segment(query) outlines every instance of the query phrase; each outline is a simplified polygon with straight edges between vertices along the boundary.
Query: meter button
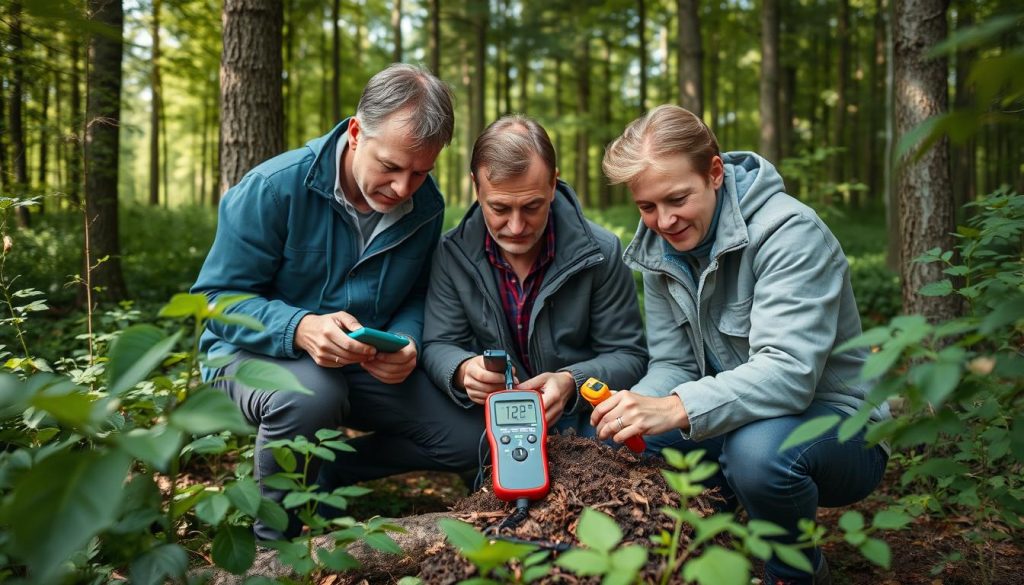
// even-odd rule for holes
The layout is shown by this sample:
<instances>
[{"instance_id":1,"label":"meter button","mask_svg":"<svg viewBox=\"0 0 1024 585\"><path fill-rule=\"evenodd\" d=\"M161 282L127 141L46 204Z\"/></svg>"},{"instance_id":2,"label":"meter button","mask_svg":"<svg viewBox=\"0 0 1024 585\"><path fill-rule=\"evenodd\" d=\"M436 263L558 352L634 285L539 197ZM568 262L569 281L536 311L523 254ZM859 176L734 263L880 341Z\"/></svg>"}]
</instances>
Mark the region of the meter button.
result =
<instances>
[{"instance_id":1,"label":"meter button","mask_svg":"<svg viewBox=\"0 0 1024 585\"><path fill-rule=\"evenodd\" d=\"M508 444L512 441L510 435L502 435L499 441L503 444Z\"/></svg>"},{"instance_id":2,"label":"meter button","mask_svg":"<svg viewBox=\"0 0 1024 585\"><path fill-rule=\"evenodd\" d=\"M537 439L536 435L531 434L527 436L527 441L530 443L536 443Z\"/></svg>"},{"instance_id":3,"label":"meter button","mask_svg":"<svg viewBox=\"0 0 1024 585\"><path fill-rule=\"evenodd\" d=\"M512 452L512 457L517 461L523 461L528 457L528 453L525 449L521 447L516 447Z\"/></svg>"}]
</instances>

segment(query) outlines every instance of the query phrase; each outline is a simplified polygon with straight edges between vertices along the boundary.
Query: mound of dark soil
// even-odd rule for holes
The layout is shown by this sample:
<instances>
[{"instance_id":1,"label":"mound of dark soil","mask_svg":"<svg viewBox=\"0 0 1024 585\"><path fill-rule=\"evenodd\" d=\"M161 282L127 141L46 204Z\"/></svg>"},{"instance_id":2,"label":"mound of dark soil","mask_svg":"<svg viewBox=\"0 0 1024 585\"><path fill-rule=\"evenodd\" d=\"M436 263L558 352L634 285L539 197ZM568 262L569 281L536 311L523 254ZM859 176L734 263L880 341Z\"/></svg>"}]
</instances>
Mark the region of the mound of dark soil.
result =
<instances>
[{"instance_id":1,"label":"mound of dark soil","mask_svg":"<svg viewBox=\"0 0 1024 585\"><path fill-rule=\"evenodd\" d=\"M501 534L527 540L578 545L575 529L584 507L595 508L613 517L623 531L623 542L650 546L649 537L673 529L673 521L660 511L663 506L678 507L680 498L667 484L660 470L666 467L661 459L640 459L624 447L616 450L592 440L569 436L554 436L549 439L548 450L551 490L547 497L531 505L529 516L517 529ZM484 489L456 503L452 510L455 516L469 522L482 531L499 523L514 510L514 506L501 501L492 493L489 477ZM428 584L450 584L475 575L477 570L446 544L439 544L429 551L420 568L420 577ZM663 558L653 554L643 573L652 578L661 573ZM690 503L700 514L707 515L713 512L709 494ZM596 579L582 579L554 570L565 583L598 583Z\"/></svg>"}]
</instances>

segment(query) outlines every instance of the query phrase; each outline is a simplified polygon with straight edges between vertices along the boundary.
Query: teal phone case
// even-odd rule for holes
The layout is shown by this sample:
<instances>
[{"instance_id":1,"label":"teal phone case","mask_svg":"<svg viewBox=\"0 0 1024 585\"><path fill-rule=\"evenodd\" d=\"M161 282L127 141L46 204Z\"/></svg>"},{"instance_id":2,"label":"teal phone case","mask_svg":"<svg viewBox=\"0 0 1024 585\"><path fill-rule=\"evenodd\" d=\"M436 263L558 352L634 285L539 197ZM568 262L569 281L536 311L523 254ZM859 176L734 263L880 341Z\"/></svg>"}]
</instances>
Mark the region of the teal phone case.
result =
<instances>
[{"instance_id":1,"label":"teal phone case","mask_svg":"<svg viewBox=\"0 0 1024 585\"><path fill-rule=\"evenodd\" d=\"M372 346L383 352L394 352L399 350L409 343L409 339L405 337L371 328L363 327L348 333L349 337Z\"/></svg>"}]
</instances>

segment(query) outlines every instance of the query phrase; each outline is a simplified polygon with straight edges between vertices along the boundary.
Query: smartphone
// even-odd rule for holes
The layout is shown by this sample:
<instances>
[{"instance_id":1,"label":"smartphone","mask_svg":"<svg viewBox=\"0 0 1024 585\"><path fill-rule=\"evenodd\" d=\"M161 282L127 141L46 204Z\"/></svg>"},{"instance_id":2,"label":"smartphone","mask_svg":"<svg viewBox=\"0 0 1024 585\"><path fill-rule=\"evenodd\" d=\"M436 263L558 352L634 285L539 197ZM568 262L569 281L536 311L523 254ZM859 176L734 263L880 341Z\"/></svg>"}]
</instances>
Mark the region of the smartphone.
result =
<instances>
[{"instance_id":1,"label":"smartphone","mask_svg":"<svg viewBox=\"0 0 1024 585\"><path fill-rule=\"evenodd\" d=\"M348 336L356 340L374 347L383 352L395 352L406 346L409 342L408 338L372 328L362 327L349 333Z\"/></svg>"}]
</instances>

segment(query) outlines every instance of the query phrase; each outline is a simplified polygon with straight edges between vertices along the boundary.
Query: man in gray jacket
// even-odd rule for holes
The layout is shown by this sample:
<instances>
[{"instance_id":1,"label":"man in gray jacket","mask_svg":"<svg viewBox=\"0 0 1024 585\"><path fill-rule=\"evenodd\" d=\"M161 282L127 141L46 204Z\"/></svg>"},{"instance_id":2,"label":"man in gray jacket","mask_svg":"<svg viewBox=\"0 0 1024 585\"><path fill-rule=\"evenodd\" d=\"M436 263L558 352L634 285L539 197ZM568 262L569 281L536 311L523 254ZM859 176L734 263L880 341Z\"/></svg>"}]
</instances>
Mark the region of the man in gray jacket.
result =
<instances>
[{"instance_id":1,"label":"man in gray jacket","mask_svg":"<svg viewBox=\"0 0 1024 585\"><path fill-rule=\"evenodd\" d=\"M488 393L503 389L504 376L485 369L481 353L488 348L505 349L514 363L518 387L541 391L548 426L575 427L578 387L590 377L597 377L614 388L628 388L642 376L647 357L635 286L630 270L621 262L621 243L615 235L584 218L572 188L558 178L554 149L545 130L535 120L512 114L493 122L475 142L471 163L472 179L478 199L458 226L443 236L434 257L425 315L423 363L431 379L465 409L484 404Z\"/></svg>"}]
</instances>

